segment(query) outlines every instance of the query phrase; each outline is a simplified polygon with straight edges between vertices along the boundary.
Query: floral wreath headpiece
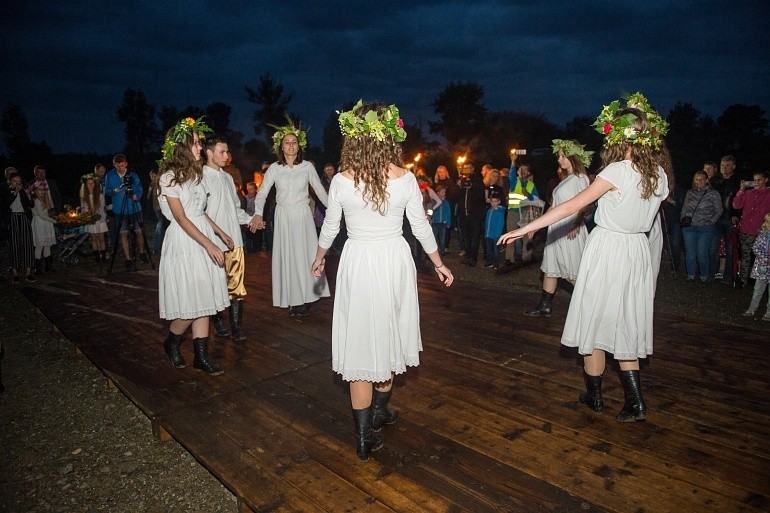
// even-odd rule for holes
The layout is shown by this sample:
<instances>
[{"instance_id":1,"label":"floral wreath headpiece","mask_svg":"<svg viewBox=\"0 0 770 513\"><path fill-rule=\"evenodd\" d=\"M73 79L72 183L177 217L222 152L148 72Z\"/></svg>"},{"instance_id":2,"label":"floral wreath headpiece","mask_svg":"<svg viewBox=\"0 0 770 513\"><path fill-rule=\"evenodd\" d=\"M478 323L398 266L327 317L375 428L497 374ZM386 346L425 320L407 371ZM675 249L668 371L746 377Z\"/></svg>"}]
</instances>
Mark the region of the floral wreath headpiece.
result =
<instances>
[{"instance_id":1,"label":"floral wreath headpiece","mask_svg":"<svg viewBox=\"0 0 770 513\"><path fill-rule=\"evenodd\" d=\"M356 113L364 105L361 98L352 109L344 112L336 111L339 115L338 120L342 134L353 138L364 136L373 137L379 141L384 141L387 136L392 137L395 142L399 143L404 141L407 135L404 129L404 121L400 118L398 108L392 103L379 114L373 110L368 111L363 118Z\"/></svg>"},{"instance_id":2,"label":"floral wreath headpiece","mask_svg":"<svg viewBox=\"0 0 770 513\"><path fill-rule=\"evenodd\" d=\"M203 115L197 119L190 117L184 118L177 123L173 128L170 136L166 138L161 148L162 158L156 161L159 169L164 162L172 158L176 146L187 138L193 134L198 134L200 140L205 140L207 133L213 133L213 131L207 124L203 122Z\"/></svg>"},{"instance_id":3,"label":"floral wreath headpiece","mask_svg":"<svg viewBox=\"0 0 770 513\"><path fill-rule=\"evenodd\" d=\"M82 175L80 179L81 183L81 184L85 184L89 179L93 179L98 183L100 179L93 173L89 173Z\"/></svg>"},{"instance_id":4,"label":"floral wreath headpiece","mask_svg":"<svg viewBox=\"0 0 770 513\"><path fill-rule=\"evenodd\" d=\"M635 108L646 114L648 127L645 131L639 131L634 125L637 117L633 113L628 113L616 118L617 112L621 109L619 99L605 106L593 124L597 132L602 133L606 138L606 145L610 146L624 142L636 145L648 146L657 149L660 145L662 138L668 131L669 125L650 105L648 101L641 93L637 92L627 97L626 108Z\"/></svg>"},{"instance_id":5,"label":"floral wreath headpiece","mask_svg":"<svg viewBox=\"0 0 770 513\"><path fill-rule=\"evenodd\" d=\"M592 151L586 151L584 145L575 142L571 140L555 139L552 142L553 154L557 155L561 151L566 157L575 156L583 165L586 169L589 168L594 152Z\"/></svg>"},{"instance_id":6,"label":"floral wreath headpiece","mask_svg":"<svg viewBox=\"0 0 770 513\"><path fill-rule=\"evenodd\" d=\"M267 125L276 130L272 137L273 143L273 150L276 155L279 155L279 151L283 138L287 135L296 135L300 148L304 151L307 146L307 137L306 132L299 127L295 126L293 121L287 113L286 118L289 124L281 126Z\"/></svg>"}]
</instances>

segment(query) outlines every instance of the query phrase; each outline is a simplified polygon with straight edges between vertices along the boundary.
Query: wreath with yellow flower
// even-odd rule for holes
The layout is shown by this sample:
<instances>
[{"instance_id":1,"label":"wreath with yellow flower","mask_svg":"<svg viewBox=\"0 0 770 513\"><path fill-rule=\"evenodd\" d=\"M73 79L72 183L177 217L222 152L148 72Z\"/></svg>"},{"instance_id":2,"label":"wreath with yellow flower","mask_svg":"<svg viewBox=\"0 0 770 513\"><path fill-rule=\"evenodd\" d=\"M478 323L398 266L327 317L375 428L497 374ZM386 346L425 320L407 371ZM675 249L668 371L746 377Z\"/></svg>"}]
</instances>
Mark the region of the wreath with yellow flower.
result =
<instances>
[{"instance_id":1,"label":"wreath with yellow flower","mask_svg":"<svg viewBox=\"0 0 770 513\"><path fill-rule=\"evenodd\" d=\"M552 144L553 154L557 155L561 151L566 157L575 156L583 165L586 169L589 168L594 152L585 150L584 145L576 143L577 142L571 140L553 139Z\"/></svg>"},{"instance_id":2,"label":"wreath with yellow flower","mask_svg":"<svg viewBox=\"0 0 770 513\"><path fill-rule=\"evenodd\" d=\"M398 108L392 103L379 114L373 110L368 111L362 118L357 111L364 105L361 98L351 110L342 112L336 111L339 116L338 120L342 134L352 138L361 137L373 137L379 141L384 141L387 136L391 137L394 141L399 143L404 141L407 135L404 129L404 122L400 117Z\"/></svg>"},{"instance_id":3,"label":"wreath with yellow flower","mask_svg":"<svg viewBox=\"0 0 770 513\"><path fill-rule=\"evenodd\" d=\"M300 148L304 151L307 146L307 137L306 132L299 127L295 126L293 121L287 113L286 117L288 124L283 126L267 125L276 130L272 137L273 145L273 150L276 155L279 155L279 150L284 137L291 134L296 136Z\"/></svg>"},{"instance_id":4,"label":"wreath with yellow flower","mask_svg":"<svg viewBox=\"0 0 770 513\"><path fill-rule=\"evenodd\" d=\"M197 120L191 117L184 118L177 123L173 128L170 136L166 138L161 148L162 158L156 161L159 169L165 161L171 158L178 143L184 142L187 138L193 134L198 134L200 140L205 140L207 133L213 133L213 131L207 124L202 121L204 116L200 116Z\"/></svg>"},{"instance_id":5,"label":"wreath with yellow flower","mask_svg":"<svg viewBox=\"0 0 770 513\"><path fill-rule=\"evenodd\" d=\"M597 132L602 133L606 138L606 145L613 145L625 142L636 145L648 146L657 149L660 145L662 138L668 131L669 125L650 105L647 99L639 91L626 97L626 108L634 108L646 114L648 125L648 129L641 131L634 126L637 118L634 114L629 113L616 117L619 110L621 111L620 100L616 100L609 104L604 106L601 112L593 124Z\"/></svg>"}]
</instances>

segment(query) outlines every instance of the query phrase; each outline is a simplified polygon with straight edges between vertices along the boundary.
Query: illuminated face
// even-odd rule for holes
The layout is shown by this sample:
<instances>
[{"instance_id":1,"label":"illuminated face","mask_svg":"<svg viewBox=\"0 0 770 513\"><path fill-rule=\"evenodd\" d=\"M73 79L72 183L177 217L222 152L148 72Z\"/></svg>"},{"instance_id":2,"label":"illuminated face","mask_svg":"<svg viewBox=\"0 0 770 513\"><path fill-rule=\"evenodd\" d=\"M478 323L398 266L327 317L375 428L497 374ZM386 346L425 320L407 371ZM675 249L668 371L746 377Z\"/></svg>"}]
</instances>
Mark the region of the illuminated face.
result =
<instances>
[{"instance_id":1,"label":"illuminated face","mask_svg":"<svg viewBox=\"0 0 770 513\"><path fill-rule=\"evenodd\" d=\"M448 170L445 167L441 166L437 168L437 176L438 180L445 180L449 178Z\"/></svg>"},{"instance_id":2,"label":"illuminated face","mask_svg":"<svg viewBox=\"0 0 770 513\"><path fill-rule=\"evenodd\" d=\"M729 178L733 175L735 167L735 163L729 160L723 161L720 162L720 172L725 179Z\"/></svg>"},{"instance_id":3,"label":"illuminated face","mask_svg":"<svg viewBox=\"0 0 770 513\"><path fill-rule=\"evenodd\" d=\"M20 187L22 182L22 181L20 176L15 176L9 180L9 184L11 188L16 189Z\"/></svg>"},{"instance_id":4,"label":"illuminated face","mask_svg":"<svg viewBox=\"0 0 770 513\"><path fill-rule=\"evenodd\" d=\"M334 176L335 172L335 168L333 166L329 165L324 168L324 173L326 177L330 179Z\"/></svg>"},{"instance_id":5,"label":"illuminated face","mask_svg":"<svg viewBox=\"0 0 770 513\"><path fill-rule=\"evenodd\" d=\"M256 195L257 191L255 184L247 183L246 188L247 194L248 196L252 196Z\"/></svg>"},{"instance_id":6,"label":"illuminated face","mask_svg":"<svg viewBox=\"0 0 770 513\"><path fill-rule=\"evenodd\" d=\"M518 168L517 173L518 171L518 177L522 180L528 180L532 177L531 176L530 170L528 165L523 165Z\"/></svg>"},{"instance_id":7,"label":"illuminated face","mask_svg":"<svg viewBox=\"0 0 770 513\"><path fill-rule=\"evenodd\" d=\"M696 173L693 179L693 183L694 187L699 188L704 187L707 183L707 177L705 173Z\"/></svg>"},{"instance_id":8,"label":"illuminated face","mask_svg":"<svg viewBox=\"0 0 770 513\"><path fill-rule=\"evenodd\" d=\"M199 137L197 133L193 133L193 144L191 148L192 153L196 161L200 161L200 155L202 146Z\"/></svg>"},{"instance_id":9,"label":"illuminated face","mask_svg":"<svg viewBox=\"0 0 770 513\"><path fill-rule=\"evenodd\" d=\"M287 134L282 141L282 149L285 156L289 156L296 157L299 151L299 145L298 140L296 136L292 134Z\"/></svg>"},{"instance_id":10,"label":"illuminated face","mask_svg":"<svg viewBox=\"0 0 770 513\"><path fill-rule=\"evenodd\" d=\"M127 170L128 164L127 160L123 162L120 162L115 164L115 169L121 174L125 174Z\"/></svg>"},{"instance_id":11,"label":"illuminated face","mask_svg":"<svg viewBox=\"0 0 770 513\"><path fill-rule=\"evenodd\" d=\"M206 152L209 163L213 164L213 167L219 168L223 168L227 163L229 152L227 143L218 142L213 149L207 149Z\"/></svg>"},{"instance_id":12,"label":"illuminated face","mask_svg":"<svg viewBox=\"0 0 770 513\"><path fill-rule=\"evenodd\" d=\"M716 172L716 168L714 165L708 164L704 164L703 170L707 175L709 179L715 176Z\"/></svg>"},{"instance_id":13,"label":"illuminated face","mask_svg":"<svg viewBox=\"0 0 770 513\"><path fill-rule=\"evenodd\" d=\"M756 173L753 175L753 179L755 183L755 189L763 189L766 187L768 179L761 173Z\"/></svg>"},{"instance_id":14,"label":"illuminated face","mask_svg":"<svg viewBox=\"0 0 770 513\"><path fill-rule=\"evenodd\" d=\"M566 157L562 151L559 151L558 156L558 164L560 168L569 172L572 172L573 170L571 161Z\"/></svg>"},{"instance_id":15,"label":"illuminated face","mask_svg":"<svg viewBox=\"0 0 770 513\"><path fill-rule=\"evenodd\" d=\"M95 180L93 179L88 179L86 182L86 184L87 190L91 191L94 189L95 185Z\"/></svg>"}]
</instances>

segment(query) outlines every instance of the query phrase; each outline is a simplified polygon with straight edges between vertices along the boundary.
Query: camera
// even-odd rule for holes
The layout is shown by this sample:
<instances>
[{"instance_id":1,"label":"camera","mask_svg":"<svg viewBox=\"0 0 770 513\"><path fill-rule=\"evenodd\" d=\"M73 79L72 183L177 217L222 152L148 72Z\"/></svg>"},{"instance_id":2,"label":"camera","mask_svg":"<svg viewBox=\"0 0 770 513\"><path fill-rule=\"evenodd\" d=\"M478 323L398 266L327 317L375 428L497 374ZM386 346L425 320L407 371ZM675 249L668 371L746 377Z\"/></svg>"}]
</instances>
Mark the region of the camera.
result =
<instances>
[{"instance_id":1,"label":"camera","mask_svg":"<svg viewBox=\"0 0 770 513\"><path fill-rule=\"evenodd\" d=\"M756 182L752 180L753 181L746 181L744 182L744 186L748 188L752 188L756 187Z\"/></svg>"},{"instance_id":2,"label":"camera","mask_svg":"<svg viewBox=\"0 0 770 513\"><path fill-rule=\"evenodd\" d=\"M132 186L132 178L130 174L131 173L126 173L122 178L122 186L126 187L127 188L131 188Z\"/></svg>"},{"instance_id":3,"label":"camera","mask_svg":"<svg viewBox=\"0 0 770 513\"><path fill-rule=\"evenodd\" d=\"M525 149L511 149L510 153L512 154L521 155L525 155L527 154L527 150Z\"/></svg>"},{"instance_id":4,"label":"camera","mask_svg":"<svg viewBox=\"0 0 770 513\"><path fill-rule=\"evenodd\" d=\"M460 187L464 189L469 189L471 186L471 182L470 175L461 175L460 178Z\"/></svg>"}]
</instances>

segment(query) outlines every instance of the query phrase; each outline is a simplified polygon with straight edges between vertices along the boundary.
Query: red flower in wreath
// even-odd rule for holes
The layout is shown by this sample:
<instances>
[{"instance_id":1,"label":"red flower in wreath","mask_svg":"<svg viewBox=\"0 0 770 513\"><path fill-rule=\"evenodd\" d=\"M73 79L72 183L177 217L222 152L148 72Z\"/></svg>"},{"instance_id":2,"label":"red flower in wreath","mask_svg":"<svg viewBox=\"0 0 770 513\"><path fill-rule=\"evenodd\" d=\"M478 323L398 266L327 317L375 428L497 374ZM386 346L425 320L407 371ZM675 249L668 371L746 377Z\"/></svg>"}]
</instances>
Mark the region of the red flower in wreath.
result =
<instances>
[{"instance_id":1,"label":"red flower in wreath","mask_svg":"<svg viewBox=\"0 0 770 513\"><path fill-rule=\"evenodd\" d=\"M399 118L397 121L397 126L401 128L403 128L404 127L404 123L402 118Z\"/></svg>"},{"instance_id":2,"label":"red flower in wreath","mask_svg":"<svg viewBox=\"0 0 770 513\"><path fill-rule=\"evenodd\" d=\"M606 135L610 133L613 127L610 123L605 123L604 127L603 128L603 133Z\"/></svg>"}]
</instances>

